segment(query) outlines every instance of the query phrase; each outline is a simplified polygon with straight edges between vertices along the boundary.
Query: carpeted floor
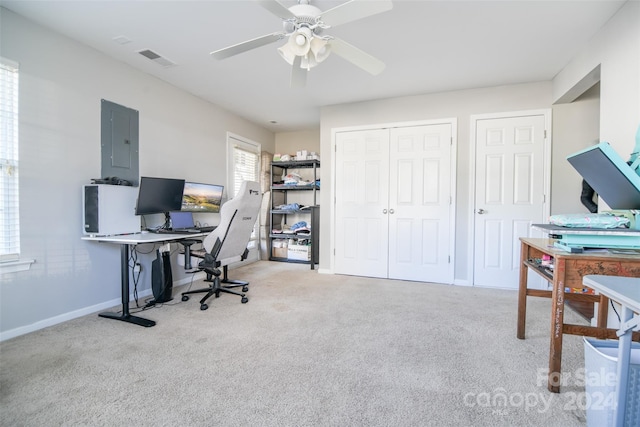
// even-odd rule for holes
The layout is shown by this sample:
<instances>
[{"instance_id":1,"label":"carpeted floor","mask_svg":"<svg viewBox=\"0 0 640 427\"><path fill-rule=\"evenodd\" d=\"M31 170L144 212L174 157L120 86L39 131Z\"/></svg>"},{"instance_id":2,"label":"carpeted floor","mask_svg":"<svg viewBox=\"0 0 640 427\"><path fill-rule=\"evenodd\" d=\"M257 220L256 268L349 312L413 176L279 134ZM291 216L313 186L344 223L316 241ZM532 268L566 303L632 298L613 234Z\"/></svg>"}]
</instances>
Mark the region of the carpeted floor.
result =
<instances>
[{"instance_id":1,"label":"carpeted floor","mask_svg":"<svg viewBox=\"0 0 640 427\"><path fill-rule=\"evenodd\" d=\"M547 392L545 371L548 365L550 300L529 298L526 341L516 339L517 292L511 291L320 274L303 265L263 261L231 271L230 277L250 280L249 303L241 304L238 297L227 294L211 301L209 310L201 311L196 297L181 303L178 289L174 289L175 300L139 314L157 321L156 327L146 328L90 315L0 343L0 422L2 426L56 426L60 425L119 426L584 426L585 412L578 403L585 389L576 378L584 364L582 338L564 335L563 371L569 378L559 395ZM576 324L585 322L569 310L564 318Z\"/></svg>"}]
</instances>

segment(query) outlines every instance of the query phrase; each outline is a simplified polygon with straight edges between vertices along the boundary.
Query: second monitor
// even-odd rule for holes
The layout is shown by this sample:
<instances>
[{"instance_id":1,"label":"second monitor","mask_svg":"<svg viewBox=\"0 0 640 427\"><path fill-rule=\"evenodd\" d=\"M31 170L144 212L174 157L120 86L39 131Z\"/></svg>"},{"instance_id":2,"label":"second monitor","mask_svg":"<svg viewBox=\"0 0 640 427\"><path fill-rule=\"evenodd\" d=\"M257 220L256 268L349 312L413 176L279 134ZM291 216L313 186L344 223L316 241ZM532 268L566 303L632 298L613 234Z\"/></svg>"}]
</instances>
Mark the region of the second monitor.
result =
<instances>
[{"instance_id":1,"label":"second monitor","mask_svg":"<svg viewBox=\"0 0 640 427\"><path fill-rule=\"evenodd\" d=\"M191 212L204 212L219 213L222 202L224 187L219 185L191 182L185 182L182 200L181 210Z\"/></svg>"}]
</instances>

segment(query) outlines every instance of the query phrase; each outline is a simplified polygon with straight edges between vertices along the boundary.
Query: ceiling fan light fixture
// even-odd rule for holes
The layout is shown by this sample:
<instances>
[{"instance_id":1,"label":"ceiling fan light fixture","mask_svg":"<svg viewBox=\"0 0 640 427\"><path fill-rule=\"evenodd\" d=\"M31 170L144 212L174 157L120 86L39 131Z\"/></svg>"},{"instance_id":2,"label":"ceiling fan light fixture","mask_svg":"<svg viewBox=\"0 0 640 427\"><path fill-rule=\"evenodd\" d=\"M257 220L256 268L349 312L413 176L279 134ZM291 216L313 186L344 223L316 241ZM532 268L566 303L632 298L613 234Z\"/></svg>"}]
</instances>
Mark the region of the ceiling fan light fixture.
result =
<instances>
[{"instance_id":1,"label":"ceiling fan light fixture","mask_svg":"<svg viewBox=\"0 0 640 427\"><path fill-rule=\"evenodd\" d=\"M306 27L301 27L290 35L288 43L290 47L292 52L297 56L304 56L308 54L310 50L311 44L313 37L312 33L310 29Z\"/></svg>"},{"instance_id":2,"label":"ceiling fan light fixture","mask_svg":"<svg viewBox=\"0 0 640 427\"><path fill-rule=\"evenodd\" d=\"M211 52L212 56L217 59L224 59L287 37L286 43L277 50L284 60L292 66L291 83L292 87L303 87L306 82L307 71L321 63L332 53L343 58L373 75L379 74L385 67L384 63L363 51L335 37L321 35L325 30L392 9L392 0L365 1L361 0L349 0L339 5L324 11L310 4L310 0L297 0L297 5L287 7L278 0L259 0L258 3L271 13L283 20L283 31L268 34Z\"/></svg>"},{"instance_id":3,"label":"ceiling fan light fixture","mask_svg":"<svg viewBox=\"0 0 640 427\"><path fill-rule=\"evenodd\" d=\"M311 42L310 48L316 62L319 63L323 62L329 55L331 52L330 46L327 40L315 37Z\"/></svg>"},{"instance_id":4,"label":"ceiling fan light fixture","mask_svg":"<svg viewBox=\"0 0 640 427\"><path fill-rule=\"evenodd\" d=\"M294 60L296 55L293 52L288 42L284 44L284 45L277 49L278 52L285 61L291 65L293 65Z\"/></svg>"}]
</instances>

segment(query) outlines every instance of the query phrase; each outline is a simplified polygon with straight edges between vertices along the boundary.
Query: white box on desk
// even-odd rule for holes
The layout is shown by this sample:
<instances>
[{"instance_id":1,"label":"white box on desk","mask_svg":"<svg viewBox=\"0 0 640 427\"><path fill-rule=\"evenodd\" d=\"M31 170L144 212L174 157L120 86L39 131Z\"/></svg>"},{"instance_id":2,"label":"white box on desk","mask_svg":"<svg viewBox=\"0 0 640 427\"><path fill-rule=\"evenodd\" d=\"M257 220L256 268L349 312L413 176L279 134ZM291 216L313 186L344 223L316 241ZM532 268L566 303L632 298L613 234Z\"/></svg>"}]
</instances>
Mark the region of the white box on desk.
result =
<instances>
[{"instance_id":1,"label":"white box on desk","mask_svg":"<svg viewBox=\"0 0 640 427\"><path fill-rule=\"evenodd\" d=\"M289 244L287 252L288 254L288 259L293 260L310 261L311 257L311 246L305 245L298 245L294 244L294 245Z\"/></svg>"},{"instance_id":2,"label":"white box on desk","mask_svg":"<svg viewBox=\"0 0 640 427\"><path fill-rule=\"evenodd\" d=\"M101 236L134 233L141 232L141 223L140 216L135 215L135 210L138 193L138 188L129 186L102 184L88 184L83 186L82 198L83 216L83 234Z\"/></svg>"}]
</instances>

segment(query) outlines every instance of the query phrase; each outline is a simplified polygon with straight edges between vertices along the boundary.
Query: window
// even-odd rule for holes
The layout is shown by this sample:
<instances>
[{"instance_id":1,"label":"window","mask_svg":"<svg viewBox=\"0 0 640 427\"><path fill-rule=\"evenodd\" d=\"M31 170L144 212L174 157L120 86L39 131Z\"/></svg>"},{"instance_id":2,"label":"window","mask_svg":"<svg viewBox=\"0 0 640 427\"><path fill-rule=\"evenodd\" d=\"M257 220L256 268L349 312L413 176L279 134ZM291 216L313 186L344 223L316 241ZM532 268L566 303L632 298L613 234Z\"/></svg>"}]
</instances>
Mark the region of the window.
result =
<instances>
[{"instance_id":1,"label":"window","mask_svg":"<svg viewBox=\"0 0 640 427\"><path fill-rule=\"evenodd\" d=\"M1 238L0 245L0 261L13 261L18 260L20 253L18 180L18 65L11 61L0 57L0 234Z\"/></svg>"},{"instance_id":2,"label":"window","mask_svg":"<svg viewBox=\"0 0 640 427\"><path fill-rule=\"evenodd\" d=\"M240 140L230 136L229 139L229 147L231 164L230 171L230 190L228 195L230 199L236 194L240 188L241 183L245 180L258 181L259 175L260 145Z\"/></svg>"},{"instance_id":3,"label":"window","mask_svg":"<svg viewBox=\"0 0 640 427\"><path fill-rule=\"evenodd\" d=\"M227 139L228 143L229 167L229 184L227 194L229 199L233 198L239 190L241 185L244 180L259 181L260 172L259 168L260 164L260 154L261 148L260 144L243 139L229 134ZM256 221L248 247L249 251L248 260L259 260L258 248L259 230L259 221Z\"/></svg>"}]
</instances>

